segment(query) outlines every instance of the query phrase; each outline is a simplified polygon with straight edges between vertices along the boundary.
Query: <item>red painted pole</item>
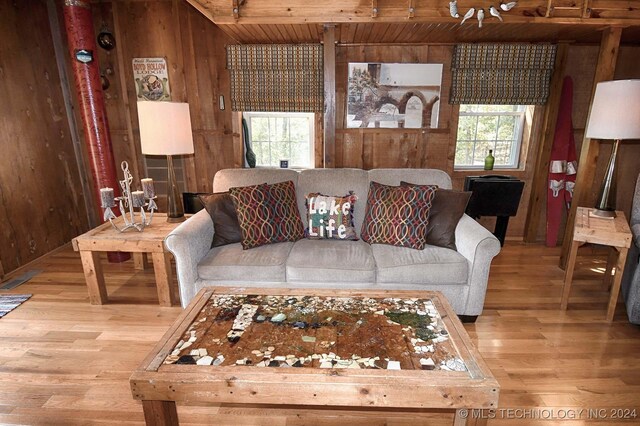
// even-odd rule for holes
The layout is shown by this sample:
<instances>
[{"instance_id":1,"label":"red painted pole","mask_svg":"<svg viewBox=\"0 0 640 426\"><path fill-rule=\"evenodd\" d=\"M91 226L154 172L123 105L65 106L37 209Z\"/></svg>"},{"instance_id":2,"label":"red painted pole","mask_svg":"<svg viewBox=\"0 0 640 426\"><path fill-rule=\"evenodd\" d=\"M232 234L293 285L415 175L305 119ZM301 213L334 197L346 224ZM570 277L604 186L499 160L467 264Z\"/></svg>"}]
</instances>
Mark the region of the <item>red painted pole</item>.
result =
<instances>
[{"instance_id":1,"label":"red painted pole","mask_svg":"<svg viewBox=\"0 0 640 426\"><path fill-rule=\"evenodd\" d=\"M83 123L84 134L90 161L90 167L93 177L95 201L100 217L102 216L100 188L108 187L113 188L116 196L121 196L120 186L118 181L100 77L99 66L97 59L97 48L90 5L88 1L74 0L65 0L64 7L64 20L71 57L71 63L77 96ZM130 258L129 254L122 253L118 256L114 253L109 253L109 261L122 261ZM117 208L113 209L116 215L121 214Z\"/></svg>"}]
</instances>

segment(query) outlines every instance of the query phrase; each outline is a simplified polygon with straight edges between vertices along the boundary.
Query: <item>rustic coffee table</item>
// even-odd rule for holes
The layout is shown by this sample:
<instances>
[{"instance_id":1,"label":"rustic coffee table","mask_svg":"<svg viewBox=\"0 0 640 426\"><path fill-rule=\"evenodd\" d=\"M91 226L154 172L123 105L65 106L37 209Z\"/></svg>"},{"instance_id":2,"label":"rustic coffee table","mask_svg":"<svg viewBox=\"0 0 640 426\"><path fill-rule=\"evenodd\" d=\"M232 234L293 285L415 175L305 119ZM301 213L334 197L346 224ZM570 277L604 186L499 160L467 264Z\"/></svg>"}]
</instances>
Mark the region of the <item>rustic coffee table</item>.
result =
<instances>
[{"instance_id":1,"label":"rustic coffee table","mask_svg":"<svg viewBox=\"0 0 640 426\"><path fill-rule=\"evenodd\" d=\"M129 252L133 254L136 269L144 269L146 264L146 254L151 254L155 275L159 304L163 306L173 306L177 303L173 290L173 276L171 264L171 254L165 246L164 241L168 234L180 224L167 222L165 213L155 213L152 223L141 232L130 230L121 233L113 228L109 222L104 223L72 240L72 244L75 251L79 251L81 258L91 304L104 304L108 302L108 296L100 260L100 252L118 251ZM123 217L118 217L115 222L119 226L123 226Z\"/></svg>"},{"instance_id":2,"label":"rustic coffee table","mask_svg":"<svg viewBox=\"0 0 640 426\"><path fill-rule=\"evenodd\" d=\"M345 406L365 410L369 407L430 408L455 412L455 425L464 424L467 419L482 423L479 409L497 409L499 385L475 348L448 302L439 292L391 291L288 290L283 289L229 288L216 287L201 290L130 379L133 397L142 401L146 423L150 425L178 425L176 402L201 403L265 404L319 406Z\"/></svg>"}]
</instances>

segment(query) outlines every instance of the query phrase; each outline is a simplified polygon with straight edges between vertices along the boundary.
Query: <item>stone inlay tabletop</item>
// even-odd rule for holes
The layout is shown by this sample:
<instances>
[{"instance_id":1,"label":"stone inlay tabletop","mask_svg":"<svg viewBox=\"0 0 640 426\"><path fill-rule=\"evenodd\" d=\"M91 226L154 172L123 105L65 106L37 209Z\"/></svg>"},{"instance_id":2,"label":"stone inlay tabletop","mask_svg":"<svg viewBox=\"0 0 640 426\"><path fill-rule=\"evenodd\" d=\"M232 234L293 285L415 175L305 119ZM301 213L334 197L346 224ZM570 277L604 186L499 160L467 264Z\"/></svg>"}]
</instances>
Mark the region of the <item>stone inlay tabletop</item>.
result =
<instances>
[{"instance_id":1,"label":"stone inlay tabletop","mask_svg":"<svg viewBox=\"0 0 640 426\"><path fill-rule=\"evenodd\" d=\"M200 365L292 368L370 369L467 371L466 367L449 337L449 333L432 299L309 296L239 295L212 294L174 348L164 360L162 364L196 364Z\"/></svg>"}]
</instances>

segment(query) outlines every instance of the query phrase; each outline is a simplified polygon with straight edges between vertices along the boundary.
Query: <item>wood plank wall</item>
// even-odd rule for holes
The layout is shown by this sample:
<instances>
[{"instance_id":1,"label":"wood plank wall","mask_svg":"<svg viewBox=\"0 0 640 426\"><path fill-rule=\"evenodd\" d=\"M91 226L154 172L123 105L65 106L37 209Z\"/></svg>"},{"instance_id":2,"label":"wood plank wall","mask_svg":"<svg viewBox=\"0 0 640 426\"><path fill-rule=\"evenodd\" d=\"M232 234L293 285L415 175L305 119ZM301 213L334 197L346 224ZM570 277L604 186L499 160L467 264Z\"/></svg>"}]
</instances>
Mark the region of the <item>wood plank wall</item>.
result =
<instances>
[{"instance_id":1,"label":"wood plank wall","mask_svg":"<svg viewBox=\"0 0 640 426\"><path fill-rule=\"evenodd\" d=\"M454 188L462 190L465 176L488 174L482 170L462 171L454 171L455 142L457 130L458 107L448 103L451 80L450 68L453 49L452 45L364 45L340 47L337 50L336 88L337 92L336 167L356 167L368 169L386 167L435 168L444 170L452 176ZM438 129L346 129L346 93L348 62L427 63L444 63L442 81L439 120ZM510 174L529 182L533 174L534 154L541 129L539 121L534 121L532 125L530 143L522 158L523 165L520 169L506 172L492 171L491 174L499 173ZM529 187L526 186L518 215L511 220L508 234L512 236L522 236L529 197ZM492 230L494 225L494 219L484 218L480 221Z\"/></svg>"},{"instance_id":2,"label":"wood plank wall","mask_svg":"<svg viewBox=\"0 0 640 426\"><path fill-rule=\"evenodd\" d=\"M3 152L0 156L0 263L5 273L12 271L64 244L89 227L78 170L68 125L45 1L2 1L0 6L0 148Z\"/></svg>"},{"instance_id":3,"label":"wood plank wall","mask_svg":"<svg viewBox=\"0 0 640 426\"><path fill-rule=\"evenodd\" d=\"M96 30L105 25L112 30L116 39L116 49L109 52L100 49L100 59L101 69L110 72L111 87L105 91L116 160L118 165L123 159L137 165L135 179L144 177L144 163L140 148L135 87L131 64L132 58L151 57L165 57L168 65L172 101L189 103L193 128L195 155L184 157L188 191L199 192L211 191L211 182L216 171L223 168L242 166L242 148L240 139L234 136L230 97L229 77L226 69L225 46L234 42L201 14L185 2L176 0L161 1L118 1L95 3L93 9ZM219 109L219 95L224 95L226 106L224 112Z\"/></svg>"},{"instance_id":4,"label":"wood plank wall","mask_svg":"<svg viewBox=\"0 0 640 426\"><path fill-rule=\"evenodd\" d=\"M199 12L185 2L174 0L153 1L117 0L101 2L94 5L96 28L106 21L108 26L115 22L115 31L118 47L110 53L101 52L115 72L111 88L106 91L117 160L131 158L137 150L138 167L143 170L139 146L135 92L131 71L131 58L165 56L169 65L173 100L190 102L196 155L187 160L187 190L210 192L213 175L221 168L239 167L244 163L239 121L230 109L230 88L225 56L225 45L235 43ZM454 188L462 189L465 176L486 173L482 171L453 171L458 108L448 104L452 45L338 45L336 52L336 134L334 163L336 167L378 168L383 167L426 167L443 169L452 175ZM346 129L346 98L347 66L351 62L444 63L439 129ZM589 93L598 47L570 45L567 74L574 76L576 91L574 119L576 127L576 140L580 143L586 119ZM518 215L510 221L508 235L518 238L523 236L531 181L535 165L535 154L543 124L533 119L528 149L522 156L520 169L506 172L524 180L526 184ZM319 144L323 131L321 114L316 115L316 165L321 167L323 147ZM619 69L626 69L629 77L635 72L633 54L621 54ZM620 177L626 172L633 174L636 156L620 160ZM625 201L628 192L622 178L620 186L620 207L629 209L630 202ZM221 112L218 107L219 94L225 95L226 109ZM481 223L493 230L493 219L483 218ZM539 226L539 238L544 239L544 217ZM605 158L600 158L599 177L603 174ZM620 148L627 150L634 149L629 145ZM121 89L126 85L126 96ZM128 142L131 137L135 147Z\"/></svg>"},{"instance_id":5,"label":"wood plank wall","mask_svg":"<svg viewBox=\"0 0 640 426\"><path fill-rule=\"evenodd\" d=\"M80 184L67 122L47 16L46 3L41 0L28 2L0 2L0 93L4 94L0 107L0 139L4 155L0 159L0 264L7 273L65 243L88 228ZM173 100L190 102L196 154L186 162L189 191L210 191L212 178L218 169L242 166L242 146L238 116L230 111L229 77L225 67L225 44L235 43L206 18L185 2L177 0L145 1L97 1L93 6L96 31L105 26L115 33L117 48L109 53L99 48L98 59L111 84L105 95L116 161L128 160L138 178L143 177L144 165L139 146L135 89L131 68L131 58L165 56L168 62ZM448 105L451 45L353 45L336 47L336 152L334 161L337 167L434 167L452 173L455 188L461 188L465 176L477 172L453 172L457 107ZM444 63L444 68L439 128L434 130L398 129L346 129L344 112L348 61ZM567 72L575 79L574 122L578 144L582 141L598 46L570 45ZM618 207L628 213L635 177L640 170L640 142L622 143L619 159ZM616 78L640 78L637 62L640 47L621 47ZM512 172L527 183L532 179L537 130L534 125L528 154L523 160L524 168ZM510 221L509 236L522 237L528 200L525 192L518 216ZM604 143L598 163L597 181L602 178L611 144ZM218 96L225 96L226 110L219 111ZM322 135L322 120L319 114L316 121L317 134ZM322 145L317 144L316 153L321 166ZM540 221L539 238L544 237L544 221ZM596 199L597 183L592 189L591 200ZM482 221L491 229L491 221Z\"/></svg>"}]
</instances>

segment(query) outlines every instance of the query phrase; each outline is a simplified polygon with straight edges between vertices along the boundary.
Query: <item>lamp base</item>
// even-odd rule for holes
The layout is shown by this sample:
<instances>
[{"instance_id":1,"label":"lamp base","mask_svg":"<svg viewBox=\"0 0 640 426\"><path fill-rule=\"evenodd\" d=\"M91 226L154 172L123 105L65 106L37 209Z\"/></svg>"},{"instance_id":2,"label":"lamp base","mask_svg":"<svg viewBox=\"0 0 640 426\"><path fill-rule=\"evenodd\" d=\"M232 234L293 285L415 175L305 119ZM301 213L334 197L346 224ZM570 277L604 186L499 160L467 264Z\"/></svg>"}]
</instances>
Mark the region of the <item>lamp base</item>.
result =
<instances>
[{"instance_id":1,"label":"lamp base","mask_svg":"<svg viewBox=\"0 0 640 426\"><path fill-rule=\"evenodd\" d=\"M168 216L167 218L167 222L170 223L177 223L182 222L186 220L186 217L184 216L176 217L172 217Z\"/></svg>"},{"instance_id":2,"label":"lamp base","mask_svg":"<svg viewBox=\"0 0 640 426\"><path fill-rule=\"evenodd\" d=\"M595 208L590 211L590 215L593 217L606 218L614 218L617 216L616 215L615 211L611 210L602 210Z\"/></svg>"}]
</instances>

